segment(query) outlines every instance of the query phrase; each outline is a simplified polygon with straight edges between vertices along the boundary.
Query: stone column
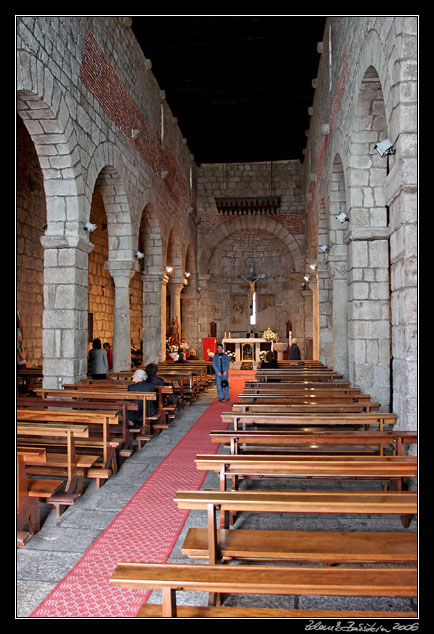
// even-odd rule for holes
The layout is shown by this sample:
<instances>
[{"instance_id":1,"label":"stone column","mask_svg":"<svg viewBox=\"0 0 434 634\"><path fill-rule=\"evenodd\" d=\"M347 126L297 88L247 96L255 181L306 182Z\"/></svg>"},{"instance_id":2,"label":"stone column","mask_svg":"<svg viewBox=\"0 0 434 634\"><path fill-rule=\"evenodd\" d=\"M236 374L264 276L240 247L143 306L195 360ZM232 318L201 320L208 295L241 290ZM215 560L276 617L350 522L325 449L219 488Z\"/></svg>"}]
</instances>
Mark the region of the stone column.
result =
<instances>
[{"instance_id":1,"label":"stone column","mask_svg":"<svg viewBox=\"0 0 434 634\"><path fill-rule=\"evenodd\" d=\"M348 304L349 323L348 325L350 382L356 387L360 387L372 396L372 400L381 404L381 411L388 411L390 400L390 325L389 302L388 228L374 228L367 229L353 228L348 236L348 267L349 271Z\"/></svg>"},{"instance_id":2,"label":"stone column","mask_svg":"<svg viewBox=\"0 0 434 634\"><path fill-rule=\"evenodd\" d=\"M131 370L131 350L130 317L129 286L130 281L135 273L134 264L130 262L123 262L109 261L105 263L105 267L113 277L115 289L114 321L113 328L113 371Z\"/></svg>"},{"instance_id":3,"label":"stone column","mask_svg":"<svg viewBox=\"0 0 434 634\"><path fill-rule=\"evenodd\" d=\"M200 358L202 351L198 334L198 313L199 293L186 287L181 295L183 322L182 329L183 327L183 335L187 340L191 348L196 349L197 354Z\"/></svg>"},{"instance_id":4,"label":"stone column","mask_svg":"<svg viewBox=\"0 0 434 634\"><path fill-rule=\"evenodd\" d=\"M180 333L179 332L180 342L181 342L182 323L181 322L181 300L180 295L181 291L184 287L183 282L172 280L168 284L170 295L170 323L172 323L174 317L176 316L178 320Z\"/></svg>"},{"instance_id":5,"label":"stone column","mask_svg":"<svg viewBox=\"0 0 434 634\"><path fill-rule=\"evenodd\" d=\"M344 379L348 381L349 376L348 359L348 295L347 272L346 262L329 262L329 268L332 279L332 295L333 299L332 312L332 321L333 329L332 336L333 340L332 345L332 351L333 367L335 371L344 375Z\"/></svg>"},{"instance_id":6,"label":"stone column","mask_svg":"<svg viewBox=\"0 0 434 634\"><path fill-rule=\"evenodd\" d=\"M163 273L148 273L141 276L143 283L143 361L144 365L151 362L156 363L165 359L166 341L166 286L169 278Z\"/></svg>"},{"instance_id":7,"label":"stone column","mask_svg":"<svg viewBox=\"0 0 434 634\"><path fill-rule=\"evenodd\" d=\"M312 292L312 323L313 345L313 360L319 360L319 315L319 281L318 274L311 276L309 283L309 287Z\"/></svg>"},{"instance_id":8,"label":"stone column","mask_svg":"<svg viewBox=\"0 0 434 634\"><path fill-rule=\"evenodd\" d=\"M44 248L44 300L42 345L43 349L43 387L54 389L61 387L65 383L76 383L87 376L88 292L88 254L94 246L86 240L71 236L50 236L41 236L41 243Z\"/></svg>"}]
</instances>

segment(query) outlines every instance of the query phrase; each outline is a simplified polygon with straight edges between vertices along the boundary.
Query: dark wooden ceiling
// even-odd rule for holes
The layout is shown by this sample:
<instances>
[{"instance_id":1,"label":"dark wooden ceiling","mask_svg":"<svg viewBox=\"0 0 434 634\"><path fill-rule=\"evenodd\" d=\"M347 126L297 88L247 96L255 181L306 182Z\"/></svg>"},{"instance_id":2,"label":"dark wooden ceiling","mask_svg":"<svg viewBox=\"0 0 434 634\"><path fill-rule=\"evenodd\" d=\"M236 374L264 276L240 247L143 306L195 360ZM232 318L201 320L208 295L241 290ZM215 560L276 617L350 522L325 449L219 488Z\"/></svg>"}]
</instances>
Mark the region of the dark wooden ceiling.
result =
<instances>
[{"instance_id":1,"label":"dark wooden ceiling","mask_svg":"<svg viewBox=\"0 0 434 634\"><path fill-rule=\"evenodd\" d=\"M151 59L153 72L172 112L178 119L178 124L197 163L266 161L290 159L303 159L302 149L307 145L305 131L309 126L308 107L312 105L314 91L311 80L317 76L319 60L316 44L323 39L325 16L133 16L132 29L146 57Z\"/></svg>"}]
</instances>

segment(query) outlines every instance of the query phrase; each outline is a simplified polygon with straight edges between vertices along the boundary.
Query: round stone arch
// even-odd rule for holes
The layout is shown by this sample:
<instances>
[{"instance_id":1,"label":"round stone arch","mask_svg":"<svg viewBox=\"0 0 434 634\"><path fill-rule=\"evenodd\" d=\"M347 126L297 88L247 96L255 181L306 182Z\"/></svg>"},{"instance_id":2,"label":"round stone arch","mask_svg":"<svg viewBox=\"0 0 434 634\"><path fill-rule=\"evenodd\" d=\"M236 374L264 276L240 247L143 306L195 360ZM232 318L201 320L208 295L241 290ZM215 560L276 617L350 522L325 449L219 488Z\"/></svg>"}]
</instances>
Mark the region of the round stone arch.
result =
<instances>
[{"instance_id":1,"label":"round stone arch","mask_svg":"<svg viewBox=\"0 0 434 634\"><path fill-rule=\"evenodd\" d=\"M107 217L109 261L115 261L134 262L134 244L137 240L134 236L134 225L126 187L126 169L120 153L111 143L102 143L95 149L88 167L86 177L86 188L88 200L91 201L94 189L97 183L101 193ZM90 203L89 211L84 221L88 222L90 213Z\"/></svg>"},{"instance_id":2,"label":"round stone arch","mask_svg":"<svg viewBox=\"0 0 434 634\"><path fill-rule=\"evenodd\" d=\"M390 407L391 387L391 358L390 317L391 309L389 291L389 239L388 214L384 194L384 186L387 175L388 159L382 157L375 151L374 146L389 136L383 86L376 68L371 63L366 69L360 82L350 130L350 141L348 157L348 215L350 219L346 233L346 242L348 246L348 313L349 379L355 385L368 391L374 400L380 402L385 412Z\"/></svg>"},{"instance_id":3,"label":"round stone arch","mask_svg":"<svg viewBox=\"0 0 434 634\"><path fill-rule=\"evenodd\" d=\"M80 171L79 148L75 126L62 95L63 90L48 68L27 51L19 50L17 60L17 102L18 112L33 142L43 174L47 224L41 243L44 248L44 305L42 321L42 345L43 387L58 388L64 383L74 383L87 374L87 256L92 247L81 223L89 207L84 191L83 179Z\"/></svg>"},{"instance_id":4,"label":"round stone arch","mask_svg":"<svg viewBox=\"0 0 434 634\"><path fill-rule=\"evenodd\" d=\"M202 273L206 273L208 269L208 265L214 250L218 244L228 236L241 230L248 229L267 232L275 236L285 244L292 258L296 272L303 272L304 262L300 248L296 240L290 231L282 224L270 217L258 216L238 216L220 224L214 232L205 240L198 258L198 270Z\"/></svg>"}]
</instances>

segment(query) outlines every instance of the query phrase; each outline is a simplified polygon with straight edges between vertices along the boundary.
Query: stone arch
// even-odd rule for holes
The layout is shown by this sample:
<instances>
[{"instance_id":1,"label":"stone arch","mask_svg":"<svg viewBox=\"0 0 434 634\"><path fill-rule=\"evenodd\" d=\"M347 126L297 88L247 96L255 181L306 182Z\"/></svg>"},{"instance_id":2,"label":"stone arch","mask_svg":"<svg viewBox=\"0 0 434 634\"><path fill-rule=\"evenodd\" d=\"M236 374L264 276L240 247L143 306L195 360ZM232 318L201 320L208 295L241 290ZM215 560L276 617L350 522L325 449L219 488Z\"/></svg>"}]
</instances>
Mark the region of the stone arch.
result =
<instances>
[{"instance_id":1,"label":"stone arch","mask_svg":"<svg viewBox=\"0 0 434 634\"><path fill-rule=\"evenodd\" d=\"M341 223L335 219L342 213L347 213L345 178L345 172L341 156L337 152L333 162L331 174L331 189L329 199L329 209L328 220L329 252L323 256L328 268L331 287L330 291L331 311L331 331L332 335L331 366L344 375L347 380L349 375L348 362L348 309L347 246L345 242L346 223Z\"/></svg>"},{"instance_id":2,"label":"stone arch","mask_svg":"<svg viewBox=\"0 0 434 634\"><path fill-rule=\"evenodd\" d=\"M38 59L26 51L19 50L17 61L17 109L33 141L43 171L47 213L47 228L44 236L65 236L65 242L69 241L67 236L76 235L82 239L86 239L86 232L80 231L79 222L85 217L88 207L83 191L83 180L80 170L80 163L77 159L78 145L75 129L67 107L58 83L48 67L43 65Z\"/></svg>"},{"instance_id":3,"label":"stone arch","mask_svg":"<svg viewBox=\"0 0 434 634\"><path fill-rule=\"evenodd\" d=\"M349 325L348 329L350 381L357 386L362 386L386 409L390 408L391 386L391 369L390 352L391 346L389 280L389 228L383 188L387 174L387 162L374 149L375 144L387 138L387 122L383 90L377 70L371 65L366 69L360 84L350 132L349 161L348 214L350 218L347 228L349 289Z\"/></svg>"},{"instance_id":4,"label":"stone arch","mask_svg":"<svg viewBox=\"0 0 434 634\"><path fill-rule=\"evenodd\" d=\"M198 260L198 267L201 273L206 273L211 256L215 248L224 238L233 233L245 229L253 229L266 232L275 236L285 244L292 257L294 263L294 267L297 272L302 272L304 264L302 254L299 245L288 228L272 218L261 216L239 216L221 223L218 227L208 238L205 245L200 254Z\"/></svg>"}]
</instances>

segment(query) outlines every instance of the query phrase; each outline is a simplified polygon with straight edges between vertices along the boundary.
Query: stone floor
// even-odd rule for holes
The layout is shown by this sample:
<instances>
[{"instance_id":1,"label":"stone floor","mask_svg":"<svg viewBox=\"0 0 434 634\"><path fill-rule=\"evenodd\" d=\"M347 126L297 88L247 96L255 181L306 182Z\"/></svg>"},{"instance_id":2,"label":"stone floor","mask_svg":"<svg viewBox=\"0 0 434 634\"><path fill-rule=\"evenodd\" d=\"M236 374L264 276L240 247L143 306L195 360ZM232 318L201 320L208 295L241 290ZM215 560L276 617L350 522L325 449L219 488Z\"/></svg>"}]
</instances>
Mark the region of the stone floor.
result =
<instances>
[{"instance_id":1,"label":"stone floor","mask_svg":"<svg viewBox=\"0 0 434 634\"><path fill-rule=\"evenodd\" d=\"M215 388L210 390L195 403L183 409L168 430L164 431L123 463L118 473L110 478L100 489L96 489L94 481L86 481L86 488L80 499L56 520L55 512L47 505L43 506L41 530L22 548L16 550L16 619L26 618L63 578L121 510L136 491L213 401L216 396ZM399 531L404 530L398 517L377 516L291 515L269 514L263 517L245 513L235 521L238 528L255 528L307 530L328 530ZM407 598L296 597L233 595L225 599L225 605L259 605L263 607L312 608L410 611L416 609L416 600ZM206 513L192 510L169 558L171 562L193 562L181 554L181 547L189 527L206 527ZM273 480L259 481L243 481L240 488L285 488L285 481ZM207 605L207 597L202 593L178 593L179 603ZM330 490L345 490L350 486L357 487L356 483L343 482L339 484L322 482L308 486L330 487ZM217 474L209 473L204 482L203 488L218 489ZM148 601L154 603L162 601L160 593L155 590ZM417 531L417 523L415 517L408 530ZM306 486L301 483L291 483L291 489Z\"/></svg>"}]
</instances>

